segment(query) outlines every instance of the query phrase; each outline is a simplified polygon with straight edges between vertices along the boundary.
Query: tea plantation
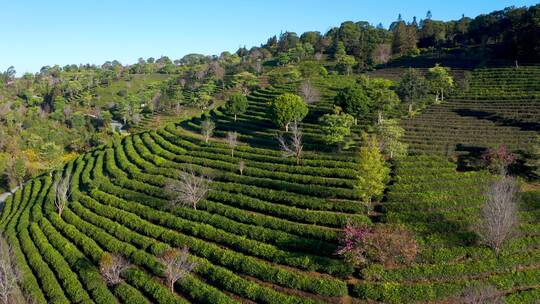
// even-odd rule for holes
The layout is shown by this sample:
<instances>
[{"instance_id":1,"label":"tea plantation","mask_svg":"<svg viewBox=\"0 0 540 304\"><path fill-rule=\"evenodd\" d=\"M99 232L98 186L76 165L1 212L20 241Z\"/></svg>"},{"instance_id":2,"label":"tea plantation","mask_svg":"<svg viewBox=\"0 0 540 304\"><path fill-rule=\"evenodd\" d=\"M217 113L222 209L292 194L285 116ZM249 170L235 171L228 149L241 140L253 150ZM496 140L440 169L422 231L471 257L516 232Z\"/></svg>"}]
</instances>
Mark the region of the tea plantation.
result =
<instances>
[{"instance_id":1,"label":"tea plantation","mask_svg":"<svg viewBox=\"0 0 540 304\"><path fill-rule=\"evenodd\" d=\"M235 118L220 107L198 117L155 130L134 134L85 154L66 164L63 169L31 180L7 200L0 217L0 229L13 247L15 260L22 273L21 289L37 303L363 303L378 301L390 303L436 302L449 301L474 283L488 283L497 287L508 303L534 303L540 296L540 208L537 191L524 195L519 236L507 243L499 254L476 244L475 236L470 230L482 201L482 187L493 178L485 171L461 172L444 156L450 148L459 151L504 143L514 150L521 148L538 135L540 115L540 68L526 67L518 69L479 69L472 72L469 88L451 96L450 101L431 106L410 120L402 120L411 155L395 163L390 185L375 217L361 201L356 189L358 159L352 148L337 155L322 142L317 117L332 111L331 100L337 89L353 79L336 76L316 79L315 84L321 88L321 101L310 105L310 112L302 124L306 151L299 166L293 158L283 158L277 147L275 126L267 116L267 101L284 92L296 92L298 83L271 86L248 95L249 110ZM413 265L393 268L374 265L356 270L335 254L342 227L351 219L369 224L376 222L402 223L415 234L420 247L419 255ZM195 208L171 207L164 186L185 169L212 177L211 191ZM169 291L164 282L164 269L157 257L167 248L180 248L186 245L197 267ZM108 286L100 274L99 263L105 253L120 253L129 260L131 266L120 274L124 282ZM63 177L70 177L71 198L66 209L60 217L54 205L54 183ZM198 133L206 116L216 123L214 138L207 144ZM228 131L237 131L240 143L233 155L224 140ZM365 125L354 126L351 139L357 140ZM239 170L239 161L245 162L245 169Z\"/></svg>"}]
</instances>

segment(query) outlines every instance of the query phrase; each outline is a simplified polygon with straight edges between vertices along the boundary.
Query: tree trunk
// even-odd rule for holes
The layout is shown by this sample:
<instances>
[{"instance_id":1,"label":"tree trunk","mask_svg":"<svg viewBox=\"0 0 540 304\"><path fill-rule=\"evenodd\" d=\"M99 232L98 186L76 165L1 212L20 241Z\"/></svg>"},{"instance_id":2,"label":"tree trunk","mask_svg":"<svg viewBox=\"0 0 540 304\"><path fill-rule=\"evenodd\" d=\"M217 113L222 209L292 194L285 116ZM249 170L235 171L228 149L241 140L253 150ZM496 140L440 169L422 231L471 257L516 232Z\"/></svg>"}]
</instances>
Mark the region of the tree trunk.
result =
<instances>
[{"instance_id":1,"label":"tree trunk","mask_svg":"<svg viewBox=\"0 0 540 304\"><path fill-rule=\"evenodd\" d=\"M231 156L234 157L234 149L231 149Z\"/></svg>"},{"instance_id":2,"label":"tree trunk","mask_svg":"<svg viewBox=\"0 0 540 304\"><path fill-rule=\"evenodd\" d=\"M237 115L235 112L234 116L234 120L236 123L237 119Z\"/></svg>"},{"instance_id":3,"label":"tree trunk","mask_svg":"<svg viewBox=\"0 0 540 304\"><path fill-rule=\"evenodd\" d=\"M288 122L285 126L286 131L287 133L289 128L289 124Z\"/></svg>"},{"instance_id":4,"label":"tree trunk","mask_svg":"<svg viewBox=\"0 0 540 304\"><path fill-rule=\"evenodd\" d=\"M383 122L382 111L378 111L378 124L381 124Z\"/></svg>"},{"instance_id":5,"label":"tree trunk","mask_svg":"<svg viewBox=\"0 0 540 304\"><path fill-rule=\"evenodd\" d=\"M444 102L444 89L441 89L441 102Z\"/></svg>"}]
</instances>

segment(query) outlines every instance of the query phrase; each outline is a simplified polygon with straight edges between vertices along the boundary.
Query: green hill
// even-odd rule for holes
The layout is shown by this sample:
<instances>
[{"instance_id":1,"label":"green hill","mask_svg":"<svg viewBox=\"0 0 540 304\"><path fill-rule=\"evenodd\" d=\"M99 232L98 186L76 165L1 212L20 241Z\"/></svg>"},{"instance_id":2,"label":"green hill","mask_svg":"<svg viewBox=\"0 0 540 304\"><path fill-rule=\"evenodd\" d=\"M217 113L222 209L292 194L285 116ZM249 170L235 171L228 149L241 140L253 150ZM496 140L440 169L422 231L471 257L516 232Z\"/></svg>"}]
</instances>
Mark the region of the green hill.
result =
<instances>
[{"instance_id":1,"label":"green hill","mask_svg":"<svg viewBox=\"0 0 540 304\"><path fill-rule=\"evenodd\" d=\"M196 303L254 302L259 303L337 303L368 300L402 303L439 300L455 296L474 282L490 283L498 287L512 303L532 302L538 295L538 223L538 205L533 196L525 197L520 237L507 244L500 255L477 245L468 227L473 223L482 198L481 185L491 178L486 172L458 173L454 164L439 156L411 156L397 163L386 200L377 207L380 215L372 217L354 189L358 159L350 151L339 155L321 150L320 131L315 122L318 116L331 110L330 101L336 89L349 80L334 75L314 81L322 90L322 101L310 106L310 112L303 126L307 151L300 166L292 159L282 157L274 137L277 130L266 115L266 101L283 92L296 92L298 84L278 85L255 91L249 98L249 110L236 121L220 107L206 114L217 123L216 138L206 144L198 133L203 118L196 118L153 131L137 133L81 156L65 165L63 171L33 179L7 200L0 222L0 228L14 248L15 258L23 273L22 290L39 303L113 303L117 302ZM473 71L469 90L455 95L448 102L432 106L410 121L403 121L407 129L406 137L414 153L443 153L446 143L462 138L477 146L498 143L495 136L506 135L501 141L518 147L537 130L501 125L485 116L461 118L453 109L494 111L499 116L534 124L538 111L537 102L528 100L536 94L534 82L525 82L537 69L524 67L524 72L502 69ZM340 228L350 219L368 223L375 221L404 224L416 233L421 248L418 260L413 266L393 269L374 266L358 272L335 255ZM171 206L163 185L186 169L212 176L213 180L210 194L195 209ZM192 274L177 284L173 294L162 284L163 269L156 256L166 248L189 245L191 255L198 265ZM121 274L125 282L111 287L102 280L98 267L100 259L107 252L124 254L133 265ZM55 208L53 182L63 176L71 176L71 202L60 218ZM229 147L220 139L230 130L239 132L240 145L232 158ZM484 132L480 136L448 135L445 130L454 124L464 130L476 128ZM497 92L485 89L499 84ZM241 175L239 161L246 163ZM364 127L357 126L355 135Z\"/></svg>"}]
</instances>

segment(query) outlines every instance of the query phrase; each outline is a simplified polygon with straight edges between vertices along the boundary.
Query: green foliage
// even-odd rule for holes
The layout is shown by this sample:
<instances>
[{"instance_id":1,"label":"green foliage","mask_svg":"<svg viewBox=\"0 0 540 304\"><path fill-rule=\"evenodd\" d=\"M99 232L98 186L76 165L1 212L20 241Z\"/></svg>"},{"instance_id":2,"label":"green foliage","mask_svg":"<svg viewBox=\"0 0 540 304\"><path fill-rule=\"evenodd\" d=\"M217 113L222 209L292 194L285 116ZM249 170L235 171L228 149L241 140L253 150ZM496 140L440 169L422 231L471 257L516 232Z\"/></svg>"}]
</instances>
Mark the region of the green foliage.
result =
<instances>
[{"instance_id":1,"label":"green foliage","mask_svg":"<svg viewBox=\"0 0 540 304\"><path fill-rule=\"evenodd\" d=\"M247 97L240 93L233 93L227 100L226 104L226 108L228 112L234 115L234 119L236 122L237 118L237 115L243 113L247 110L248 104Z\"/></svg>"},{"instance_id":2,"label":"green foliage","mask_svg":"<svg viewBox=\"0 0 540 304\"><path fill-rule=\"evenodd\" d=\"M400 141L401 137L404 135L405 131L402 127L399 126L399 121L395 120L385 120L376 126L376 131L379 143L382 151L385 155L391 159L406 156L407 150L408 145Z\"/></svg>"},{"instance_id":3,"label":"green foliage","mask_svg":"<svg viewBox=\"0 0 540 304\"><path fill-rule=\"evenodd\" d=\"M357 120L368 117L372 104L372 100L368 96L365 91L360 88L355 86L356 87L347 87L343 89L339 90L334 99L334 105L342 108L344 112L353 116L355 120L355 124L357 124Z\"/></svg>"},{"instance_id":4,"label":"green foliage","mask_svg":"<svg viewBox=\"0 0 540 304\"><path fill-rule=\"evenodd\" d=\"M387 181L388 183L390 170L387 165L382 155L379 150L379 144L375 136L364 134L363 138L363 142L359 152L359 158L357 182L355 188L359 193L364 202L370 202L374 198L378 198L383 194Z\"/></svg>"},{"instance_id":5,"label":"green foliage","mask_svg":"<svg viewBox=\"0 0 540 304\"><path fill-rule=\"evenodd\" d=\"M299 122L302 121L308 112L308 108L306 104L300 96L290 93L286 93L278 96L270 102L270 115L272 119L278 126L283 127L288 131L288 127L291 122L295 121Z\"/></svg>"},{"instance_id":6,"label":"green foliage","mask_svg":"<svg viewBox=\"0 0 540 304\"><path fill-rule=\"evenodd\" d=\"M434 91L436 96L436 102L440 101L438 100L444 101L445 92L447 92L453 87L454 83L453 77L449 73L449 69L441 66L437 64L436 66L429 69L427 75L427 80L429 81L429 85L432 91Z\"/></svg>"},{"instance_id":7,"label":"green foliage","mask_svg":"<svg viewBox=\"0 0 540 304\"><path fill-rule=\"evenodd\" d=\"M322 116L319 120L323 134L323 139L327 144L332 145L338 144L340 150L342 146L346 141L346 137L350 135L351 131L351 127L354 123L354 119L351 115L342 113L343 114L326 114Z\"/></svg>"}]
</instances>

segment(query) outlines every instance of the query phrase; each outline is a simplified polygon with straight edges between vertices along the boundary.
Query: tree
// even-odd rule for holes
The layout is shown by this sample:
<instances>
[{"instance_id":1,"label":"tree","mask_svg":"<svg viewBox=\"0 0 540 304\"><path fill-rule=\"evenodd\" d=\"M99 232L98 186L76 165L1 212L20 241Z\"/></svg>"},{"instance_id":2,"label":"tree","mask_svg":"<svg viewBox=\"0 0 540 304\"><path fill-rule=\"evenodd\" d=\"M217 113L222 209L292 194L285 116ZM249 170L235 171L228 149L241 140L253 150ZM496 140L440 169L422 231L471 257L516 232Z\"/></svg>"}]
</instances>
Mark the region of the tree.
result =
<instances>
[{"instance_id":1,"label":"tree","mask_svg":"<svg viewBox=\"0 0 540 304\"><path fill-rule=\"evenodd\" d=\"M59 216L62 217L62 214L69 202L69 198L71 194L70 191L70 186L71 180L70 176L65 176L55 180L54 184L55 194L55 199L54 204Z\"/></svg>"},{"instance_id":2,"label":"tree","mask_svg":"<svg viewBox=\"0 0 540 304\"><path fill-rule=\"evenodd\" d=\"M164 270L168 286L173 293L174 291L174 284L179 280L183 279L191 272L197 267L197 263L190 258L189 253L189 248L185 245L182 250L178 249L169 249L164 251L159 258L160 262L164 265Z\"/></svg>"},{"instance_id":3,"label":"tree","mask_svg":"<svg viewBox=\"0 0 540 304\"><path fill-rule=\"evenodd\" d=\"M403 55L409 53L417 51L416 46L417 41L416 32L416 28L412 26L408 26L404 21L396 21L391 27L393 31L392 46L392 50L393 54Z\"/></svg>"},{"instance_id":4,"label":"tree","mask_svg":"<svg viewBox=\"0 0 540 304\"><path fill-rule=\"evenodd\" d=\"M488 170L493 173L496 174L506 175L509 166L513 164L516 160L516 156L511 152L507 149L505 145L501 145L496 148L488 148L482 156L482 159Z\"/></svg>"},{"instance_id":5,"label":"tree","mask_svg":"<svg viewBox=\"0 0 540 304\"><path fill-rule=\"evenodd\" d=\"M366 93L372 103L372 107L374 111L377 111L377 122L380 123L383 121L384 114L390 112L399 105L400 101L398 95L390 88L393 86L393 82L389 80L380 78L371 79L366 77L360 77L358 81L362 88Z\"/></svg>"},{"instance_id":6,"label":"tree","mask_svg":"<svg viewBox=\"0 0 540 304\"><path fill-rule=\"evenodd\" d=\"M198 202L205 198L210 190L210 185L212 180L209 176L195 174L191 169L180 173L176 179L165 184L165 190L171 198L171 203L174 205L181 205L192 206L196 210Z\"/></svg>"},{"instance_id":7,"label":"tree","mask_svg":"<svg viewBox=\"0 0 540 304\"><path fill-rule=\"evenodd\" d=\"M502 298L502 293L494 286L490 284L474 283L474 284L464 289L459 299L457 299L456 303L471 304L502 304L506 302Z\"/></svg>"},{"instance_id":8,"label":"tree","mask_svg":"<svg viewBox=\"0 0 540 304\"><path fill-rule=\"evenodd\" d=\"M344 112L353 116L355 125L358 123L358 119L364 118L368 116L370 112L371 108L372 102L363 90L358 87L346 87L346 88L339 90L334 99L334 104L344 110Z\"/></svg>"},{"instance_id":9,"label":"tree","mask_svg":"<svg viewBox=\"0 0 540 304\"><path fill-rule=\"evenodd\" d=\"M299 94L304 100L307 104L311 104L320 100L320 93L318 89L313 85L312 84L310 80L309 79L302 82L299 88Z\"/></svg>"},{"instance_id":10,"label":"tree","mask_svg":"<svg viewBox=\"0 0 540 304\"><path fill-rule=\"evenodd\" d=\"M356 224L349 220L343 230L340 240L340 246L336 253L344 257L346 262L354 266L368 266L369 264L376 263L382 264L386 267L395 267L401 265L408 265L414 261L419 250L419 246L414 237L404 226L400 225L376 224L370 227L364 224Z\"/></svg>"},{"instance_id":11,"label":"tree","mask_svg":"<svg viewBox=\"0 0 540 304\"><path fill-rule=\"evenodd\" d=\"M308 108L306 104L300 96L290 93L286 93L278 96L270 102L270 115L272 119L277 125L281 127L285 127L287 133L289 129L289 124L294 121L298 123L304 119L308 112Z\"/></svg>"},{"instance_id":12,"label":"tree","mask_svg":"<svg viewBox=\"0 0 540 304\"><path fill-rule=\"evenodd\" d=\"M399 126L399 122L396 120L386 120L376 126L376 131L379 143L379 147L381 151L385 154L391 159L395 157L401 157L406 155L408 146L407 144L400 142L400 138L404 135L405 131L402 127Z\"/></svg>"},{"instance_id":13,"label":"tree","mask_svg":"<svg viewBox=\"0 0 540 304\"><path fill-rule=\"evenodd\" d=\"M26 162L25 158L21 156L17 157L13 155L8 161L6 168L6 174L9 180L11 185L14 186L22 187L25 178L27 174Z\"/></svg>"},{"instance_id":14,"label":"tree","mask_svg":"<svg viewBox=\"0 0 540 304\"><path fill-rule=\"evenodd\" d=\"M384 191L386 183L389 178L390 169L388 168L382 155L379 149L379 144L375 136L364 134L362 146L360 148L357 167L358 171L356 188L365 203L371 203L372 198L380 197Z\"/></svg>"},{"instance_id":15,"label":"tree","mask_svg":"<svg viewBox=\"0 0 540 304\"><path fill-rule=\"evenodd\" d=\"M14 257L12 249L4 238L0 236L0 303L5 304L11 303L13 296L18 289L18 282L20 278L20 274L14 263Z\"/></svg>"},{"instance_id":16,"label":"tree","mask_svg":"<svg viewBox=\"0 0 540 304\"><path fill-rule=\"evenodd\" d=\"M231 156L234 157L234 150L237 145L238 141L237 140L237 133L235 132L229 132L228 131L226 140L228 145L231 149Z\"/></svg>"},{"instance_id":17,"label":"tree","mask_svg":"<svg viewBox=\"0 0 540 304\"><path fill-rule=\"evenodd\" d=\"M428 92L428 84L425 78L415 69L410 68L402 76L398 85L397 92L400 98L404 101L409 103L409 113L411 113L413 104L417 101L426 97Z\"/></svg>"},{"instance_id":18,"label":"tree","mask_svg":"<svg viewBox=\"0 0 540 304\"><path fill-rule=\"evenodd\" d=\"M327 144L332 145L337 144L340 151L347 136L349 136L351 132L351 127L354 122L354 118L348 114L342 113L340 114L326 114L322 116L319 120L323 134L323 139Z\"/></svg>"},{"instance_id":19,"label":"tree","mask_svg":"<svg viewBox=\"0 0 540 304\"><path fill-rule=\"evenodd\" d=\"M246 96L240 93L233 93L228 99L226 103L226 110L230 113L234 115L234 119L236 122L237 118L237 115L240 114L244 113L247 109L248 105L248 101Z\"/></svg>"},{"instance_id":20,"label":"tree","mask_svg":"<svg viewBox=\"0 0 540 304\"><path fill-rule=\"evenodd\" d=\"M389 61L390 58L392 53L391 44L381 43L376 46L372 54L372 60L374 64L383 64Z\"/></svg>"},{"instance_id":21,"label":"tree","mask_svg":"<svg viewBox=\"0 0 540 304\"><path fill-rule=\"evenodd\" d=\"M245 161L242 160L238 162L238 168L241 176L242 174L243 176L243 172L245 168Z\"/></svg>"},{"instance_id":22,"label":"tree","mask_svg":"<svg viewBox=\"0 0 540 304\"><path fill-rule=\"evenodd\" d=\"M454 83L453 78L449 73L448 67L447 69L437 64L436 66L428 70L427 78L429 82L430 87L435 93L436 98L435 101L438 102L439 100L444 101L444 96L445 92L449 90L453 87Z\"/></svg>"},{"instance_id":23,"label":"tree","mask_svg":"<svg viewBox=\"0 0 540 304\"><path fill-rule=\"evenodd\" d=\"M477 232L482 242L498 252L505 241L509 239L515 231L518 221L518 203L517 196L519 189L517 182L513 177L503 175L491 183L485 193L485 200L481 210L479 223L477 228Z\"/></svg>"},{"instance_id":24,"label":"tree","mask_svg":"<svg viewBox=\"0 0 540 304\"><path fill-rule=\"evenodd\" d=\"M112 286L118 284L122 282L121 274L129 265L128 261L120 254L115 254L105 253L102 257L99 264L100 271L103 277L108 284Z\"/></svg>"},{"instance_id":25,"label":"tree","mask_svg":"<svg viewBox=\"0 0 540 304\"><path fill-rule=\"evenodd\" d=\"M208 144L209 139L213 134L213 132L215 128L215 124L209 117L201 122L201 132L204 136L206 144L207 142Z\"/></svg>"},{"instance_id":26,"label":"tree","mask_svg":"<svg viewBox=\"0 0 540 304\"><path fill-rule=\"evenodd\" d=\"M355 56L347 55L342 55L337 58L337 66L339 70L343 72L347 75L350 75L352 71L352 67L358 63L354 57Z\"/></svg>"},{"instance_id":27,"label":"tree","mask_svg":"<svg viewBox=\"0 0 540 304\"><path fill-rule=\"evenodd\" d=\"M294 156L296 160L296 164L298 165L300 164L301 156L303 151L302 132L297 121L296 120L291 124L290 131L291 129L290 144L286 142L282 135L278 135L278 140L283 157L289 157Z\"/></svg>"}]
</instances>

